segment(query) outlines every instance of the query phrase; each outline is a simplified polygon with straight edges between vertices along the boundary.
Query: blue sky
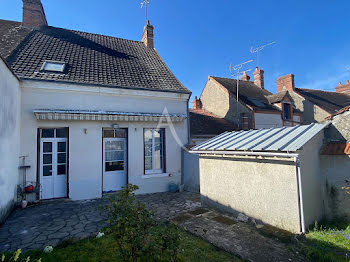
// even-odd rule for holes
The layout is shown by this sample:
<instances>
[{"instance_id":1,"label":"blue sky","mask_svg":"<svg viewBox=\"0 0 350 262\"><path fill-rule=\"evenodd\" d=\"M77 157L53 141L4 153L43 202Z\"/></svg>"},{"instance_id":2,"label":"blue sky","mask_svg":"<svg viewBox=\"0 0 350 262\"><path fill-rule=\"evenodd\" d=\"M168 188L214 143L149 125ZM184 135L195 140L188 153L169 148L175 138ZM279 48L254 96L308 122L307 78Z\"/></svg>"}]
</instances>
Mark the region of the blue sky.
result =
<instances>
[{"instance_id":1,"label":"blue sky","mask_svg":"<svg viewBox=\"0 0 350 262\"><path fill-rule=\"evenodd\" d=\"M272 92L276 91L276 77L291 73L295 74L296 87L321 89L333 91L338 82L349 79L349 73L344 68L350 66L350 25L347 12L350 8L350 0L323 0L315 1L287 0L279 1L259 0L244 1L222 0L213 1L181 0L174 1L164 0L150 0L149 18L155 29L155 47L177 78L196 95L199 96L209 75L231 77L228 68L230 63L237 64L255 57L249 53L250 47L255 47L273 41L278 42L272 47L267 47L260 55L260 68L265 71L265 88ZM140 0L42 0L49 25L136 40L140 40L145 20L144 9L140 9ZM0 19L22 21L22 0L1 0ZM256 61L245 68L254 70Z\"/></svg>"}]
</instances>

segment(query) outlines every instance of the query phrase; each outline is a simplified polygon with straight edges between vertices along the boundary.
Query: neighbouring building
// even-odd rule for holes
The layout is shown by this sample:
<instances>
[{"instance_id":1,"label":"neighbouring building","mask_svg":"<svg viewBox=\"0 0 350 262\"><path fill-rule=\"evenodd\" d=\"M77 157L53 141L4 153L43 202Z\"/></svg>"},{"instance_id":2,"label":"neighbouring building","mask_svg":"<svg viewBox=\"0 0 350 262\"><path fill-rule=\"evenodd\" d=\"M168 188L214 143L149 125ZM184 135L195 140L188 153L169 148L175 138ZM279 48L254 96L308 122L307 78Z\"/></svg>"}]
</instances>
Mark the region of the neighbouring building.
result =
<instances>
[{"instance_id":1,"label":"neighbouring building","mask_svg":"<svg viewBox=\"0 0 350 262\"><path fill-rule=\"evenodd\" d=\"M10 212L15 204L17 193L17 186L20 181L18 171L20 151L20 113L21 96L19 80L8 65L0 56L0 225Z\"/></svg>"},{"instance_id":2,"label":"neighbouring building","mask_svg":"<svg viewBox=\"0 0 350 262\"><path fill-rule=\"evenodd\" d=\"M334 114L340 110L344 107L350 105L350 85L348 80L345 85L340 84L336 88L336 92L325 91L321 90L299 88L295 87L294 76L293 74L288 74L277 79L277 92L276 96L279 96L288 92L294 104L295 108L299 110L302 114L303 123L307 124L315 122L322 122L326 118Z\"/></svg>"},{"instance_id":3,"label":"neighbouring building","mask_svg":"<svg viewBox=\"0 0 350 262\"><path fill-rule=\"evenodd\" d=\"M15 183L23 177L23 170L18 170L20 156L26 156L24 165L28 166L23 184L31 183L40 187L36 195L37 199L65 198L76 199L88 199L101 197L103 192L115 191L130 182L140 187L138 193L147 193L167 191L169 183L180 183L182 174L181 151L183 145L189 144L188 123L188 103L191 93L174 76L154 48L153 27L147 22L140 42L136 41L48 26L43 6L40 0L23 0L23 22L0 20L0 54L4 59L0 64L0 72L1 102L0 120L1 124L1 173L0 194L1 212L12 203Z\"/></svg>"},{"instance_id":4,"label":"neighbouring building","mask_svg":"<svg viewBox=\"0 0 350 262\"><path fill-rule=\"evenodd\" d=\"M199 155L200 190L202 204L235 214L242 213L257 220L293 232L305 232L308 226L322 219L326 215L324 187L326 180L321 168L320 152L323 146L324 130L330 123L326 122L321 124L316 123L291 127L274 128L244 131L226 132L203 143L193 148L191 152Z\"/></svg>"},{"instance_id":5,"label":"neighbouring building","mask_svg":"<svg viewBox=\"0 0 350 262\"><path fill-rule=\"evenodd\" d=\"M274 95L264 88L264 71L257 67L253 74L254 76L254 81L250 81L250 77L245 72L241 80L239 80L238 91L238 101L237 98L237 80L211 76L210 75L200 97L199 102L204 110L229 121L236 125L240 129L247 130L273 127L292 126L299 125L302 121L301 114L294 106L291 96L286 93L283 95L279 94L278 96Z\"/></svg>"},{"instance_id":6,"label":"neighbouring building","mask_svg":"<svg viewBox=\"0 0 350 262\"><path fill-rule=\"evenodd\" d=\"M326 133L325 142L326 144L321 153L321 168L323 175L326 179L325 188L325 192L327 196L326 207L330 218L332 219L340 217L344 219L350 220L350 140L350 105L340 110L328 118L332 123Z\"/></svg>"}]
</instances>

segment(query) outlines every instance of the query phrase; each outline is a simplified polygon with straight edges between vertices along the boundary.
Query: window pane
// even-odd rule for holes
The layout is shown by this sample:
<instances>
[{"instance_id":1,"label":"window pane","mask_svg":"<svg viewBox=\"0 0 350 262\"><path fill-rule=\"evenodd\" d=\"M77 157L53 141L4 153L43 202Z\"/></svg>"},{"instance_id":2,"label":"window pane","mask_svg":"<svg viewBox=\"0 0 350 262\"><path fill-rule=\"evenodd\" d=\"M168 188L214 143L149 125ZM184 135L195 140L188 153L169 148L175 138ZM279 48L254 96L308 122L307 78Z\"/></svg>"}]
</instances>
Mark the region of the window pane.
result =
<instances>
[{"instance_id":1,"label":"window pane","mask_svg":"<svg viewBox=\"0 0 350 262\"><path fill-rule=\"evenodd\" d=\"M43 152L46 153L51 153L52 151L52 143L50 142L44 142L43 145Z\"/></svg>"},{"instance_id":2,"label":"window pane","mask_svg":"<svg viewBox=\"0 0 350 262\"><path fill-rule=\"evenodd\" d=\"M54 129L42 129L42 137L45 138L53 138L54 136Z\"/></svg>"},{"instance_id":3,"label":"window pane","mask_svg":"<svg viewBox=\"0 0 350 262\"><path fill-rule=\"evenodd\" d=\"M58 161L56 162L61 163L66 163L66 153L58 153Z\"/></svg>"},{"instance_id":4,"label":"window pane","mask_svg":"<svg viewBox=\"0 0 350 262\"><path fill-rule=\"evenodd\" d=\"M106 138L113 138L114 136L114 130L104 130L103 133L103 137Z\"/></svg>"},{"instance_id":5,"label":"window pane","mask_svg":"<svg viewBox=\"0 0 350 262\"><path fill-rule=\"evenodd\" d=\"M124 150L124 141L106 141L105 144L105 150Z\"/></svg>"},{"instance_id":6,"label":"window pane","mask_svg":"<svg viewBox=\"0 0 350 262\"><path fill-rule=\"evenodd\" d=\"M116 171L120 171L124 170L124 161L118 161L114 162L105 162L105 171L107 172Z\"/></svg>"},{"instance_id":7,"label":"window pane","mask_svg":"<svg viewBox=\"0 0 350 262\"><path fill-rule=\"evenodd\" d=\"M147 143L152 143L152 130L150 129L145 129L144 132L144 142Z\"/></svg>"},{"instance_id":8,"label":"window pane","mask_svg":"<svg viewBox=\"0 0 350 262\"><path fill-rule=\"evenodd\" d=\"M152 144L150 143L145 143L145 156L152 156Z\"/></svg>"},{"instance_id":9,"label":"window pane","mask_svg":"<svg viewBox=\"0 0 350 262\"><path fill-rule=\"evenodd\" d=\"M66 175L66 165L57 165L57 175Z\"/></svg>"},{"instance_id":10,"label":"window pane","mask_svg":"<svg viewBox=\"0 0 350 262\"><path fill-rule=\"evenodd\" d=\"M147 157L146 155L145 160L145 170L152 170L152 157Z\"/></svg>"},{"instance_id":11,"label":"window pane","mask_svg":"<svg viewBox=\"0 0 350 262\"><path fill-rule=\"evenodd\" d=\"M56 129L56 137L59 138L67 138L68 136L68 129L66 128L59 128L61 129Z\"/></svg>"},{"instance_id":12,"label":"window pane","mask_svg":"<svg viewBox=\"0 0 350 262\"><path fill-rule=\"evenodd\" d=\"M115 137L118 138L126 138L126 130L124 129L116 129L115 132Z\"/></svg>"},{"instance_id":13,"label":"window pane","mask_svg":"<svg viewBox=\"0 0 350 262\"><path fill-rule=\"evenodd\" d=\"M46 165L48 166L43 166L43 176L52 176L52 165Z\"/></svg>"},{"instance_id":14,"label":"window pane","mask_svg":"<svg viewBox=\"0 0 350 262\"><path fill-rule=\"evenodd\" d=\"M124 151L106 151L105 155L106 161L113 161L120 160L124 160Z\"/></svg>"},{"instance_id":15,"label":"window pane","mask_svg":"<svg viewBox=\"0 0 350 262\"><path fill-rule=\"evenodd\" d=\"M66 152L66 142L58 142L58 152Z\"/></svg>"},{"instance_id":16,"label":"window pane","mask_svg":"<svg viewBox=\"0 0 350 262\"><path fill-rule=\"evenodd\" d=\"M52 164L52 154L43 154L43 164Z\"/></svg>"},{"instance_id":17,"label":"window pane","mask_svg":"<svg viewBox=\"0 0 350 262\"><path fill-rule=\"evenodd\" d=\"M161 162L162 154L162 149L161 151L160 146L157 147L159 148L155 148L154 157L155 161L155 165L154 169L161 169L162 167L162 160Z\"/></svg>"}]
</instances>

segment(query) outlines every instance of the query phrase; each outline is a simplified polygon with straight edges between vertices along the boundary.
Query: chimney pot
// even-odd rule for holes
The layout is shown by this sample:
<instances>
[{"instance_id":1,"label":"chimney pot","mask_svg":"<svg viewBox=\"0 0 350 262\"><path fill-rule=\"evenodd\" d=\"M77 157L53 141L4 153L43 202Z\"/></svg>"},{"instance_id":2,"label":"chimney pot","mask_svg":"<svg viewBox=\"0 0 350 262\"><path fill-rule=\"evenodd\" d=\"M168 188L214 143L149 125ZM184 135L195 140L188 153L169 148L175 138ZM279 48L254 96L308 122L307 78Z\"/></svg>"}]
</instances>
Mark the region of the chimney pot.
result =
<instances>
[{"instance_id":1,"label":"chimney pot","mask_svg":"<svg viewBox=\"0 0 350 262\"><path fill-rule=\"evenodd\" d=\"M337 87L336 88L336 92L339 93L343 93L350 94L350 83L348 79L346 82L346 84L342 85L342 84L340 81Z\"/></svg>"},{"instance_id":2,"label":"chimney pot","mask_svg":"<svg viewBox=\"0 0 350 262\"><path fill-rule=\"evenodd\" d=\"M260 69L258 68L260 67L256 67L255 71L253 72L254 80L255 85L259 86L260 88L264 89L264 71Z\"/></svg>"},{"instance_id":3,"label":"chimney pot","mask_svg":"<svg viewBox=\"0 0 350 262\"><path fill-rule=\"evenodd\" d=\"M348 79L347 81L346 79L346 84L350 84Z\"/></svg>"},{"instance_id":4,"label":"chimney pot","mask_svg":"<svg viewBox=\"0 0 350 262\"><path fill-rule=\"evenodd\" d=\"M284 89L286 89L290 91L294 91L295 89L294 76L293 74L290 74L277 78L276 82L277 86L277 92L279 92L283 90Z\"/></svg>"},{"instance_id":5,"label":"chimney pot","mask_svg":"<svg viewBox=\"0 0 350 262\"><path fill-rule=\"evenodd\" d=\"M48 25L45 13L41 0L23 0L23 16L22 25L26 27L36 28L40 28L42 26L46 26Z\"/></svg>"},{"instance_id":6,"label":"chimney pot","mask_svg":"<svg viewBox=\"0 0 350 262\"><path fill-rule=\"evenodd\" d=\"M342 84L343 83L339 82L338 86L342 86Z\"/></svg>"},{"instance_id":7,"label":"chimney pot","mask_svg":"<svg viewBox=\"0 0 350 262\"><path fill-rule=\"evenodd\" d=\"M244 71L243 75L241 79L241 80L245 81L249 81L250 80L250 76L248 76L246 71Z\"/></svg>"},{"instance_id":8,"label":"chimney pot","mask_svg":"<svg viewBox=\"0 0 350 262\"><path fill-rule=\"evenodd\" d=\"M146 27L145 25L141 40L146 46L150 48L154 48L154 27L151 25L149 20L147 20Z\"/></svg>"},{"instance_id":9,"label":"chimney pot","mask_svg":"<svg viewBox=\"0 0 350 262\"><path fill-rule=\"evenodd\" d=\"M198 97L196 95L192 103L192 108L196 110L201 109L202 109L202 104L200 100L201 99L196 98Z\"/></svg>"}]
</instances>

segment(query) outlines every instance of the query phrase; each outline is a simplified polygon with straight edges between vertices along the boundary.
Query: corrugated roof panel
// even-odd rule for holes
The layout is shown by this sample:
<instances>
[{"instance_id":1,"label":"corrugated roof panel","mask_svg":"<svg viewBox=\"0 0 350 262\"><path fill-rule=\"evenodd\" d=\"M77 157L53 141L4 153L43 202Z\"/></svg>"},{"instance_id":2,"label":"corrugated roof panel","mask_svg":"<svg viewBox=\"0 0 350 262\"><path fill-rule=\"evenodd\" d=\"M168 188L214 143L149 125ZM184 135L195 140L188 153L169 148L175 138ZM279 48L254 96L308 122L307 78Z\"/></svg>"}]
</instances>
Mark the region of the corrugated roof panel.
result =
<instances>
[{"instance_id":1,"label":"corrugated roof panel","mask_svg":"<svg viewBox=\"0 0 350 262\"><path fill-rule=\"evenodd\" d=\"M227 132L206 142L201 145L194 147L192 151L213 151L217 150L224 151L273 151L294 152L298 150L322 130L330 124L330 122L320 124L316 123L308 125L289 127L254 130L234 132Z\"/></svg>"}]
</instances>

